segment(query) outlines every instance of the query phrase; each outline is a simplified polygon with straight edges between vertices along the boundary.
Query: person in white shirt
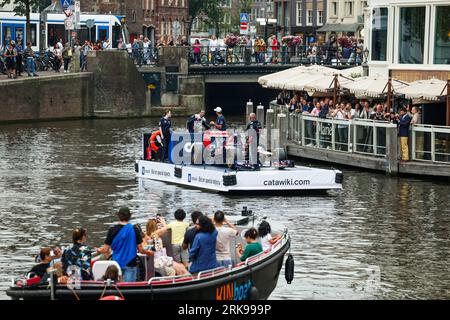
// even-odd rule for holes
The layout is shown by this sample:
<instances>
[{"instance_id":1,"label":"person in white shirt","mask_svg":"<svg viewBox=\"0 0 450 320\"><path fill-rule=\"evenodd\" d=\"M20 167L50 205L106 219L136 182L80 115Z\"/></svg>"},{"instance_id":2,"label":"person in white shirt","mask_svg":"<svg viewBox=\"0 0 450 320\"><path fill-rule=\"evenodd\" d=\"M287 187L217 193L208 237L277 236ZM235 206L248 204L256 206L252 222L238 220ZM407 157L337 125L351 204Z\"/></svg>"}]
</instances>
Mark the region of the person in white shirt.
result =
<instances>
[{"instance_id":1,"label":"person in white shirt","mask_svg":"<svg viewBox=\"0 0 450 320\"><path fill-rule=\"evenodd\" d=\"M214 61L218 52L218 43L217 38L213 35L210 40L209 43L209 50L211 54L211 58L213 62Z\"/></svg>"},{"instance_id":2,"label":"person in white shirt","mask_svg":"<svg viewBox=\"0 0 450 320\"><path fill-rule=\"evenodd\" d=\"M260 237L262 248L263 246L263 251L269 250L276 243L281 239L281 236L282 235L278 234L272 237L270 224L266 221L262 221L259 226L258 229L258 233Z\"/></svg>"},{"instance_id":3,"label":"person in white shirt","mask_svg":"<svg viewBox=\"0 0 450 320\"><path fill-rule=\"evenodd\" d=\"M215 225L216 229L218 233L216 244L216 251L217 267L223 266L227 267L233 264L233 262L231 258L230 245L231 240L236 238L238 232L235 226L228 221L222 211L217 211L214 215L213 221Z\"/></svg>"},{"instance_id":4,"label":"person in white shirt","mask_svg":"<svg viewBox=\"0 0 450 320\"><path fill-rule=\"evenodd\" d=\"M55 56L54 65L54 69L56 72L60 72L60 70L62 63L62 51L57 44L56 46L55 44L53 51L52 51Z\"/></svg>"},{"instance_id":5,"label":"person in white shirt","mask_svg":"<svg viewBox=\"0 0 450 320\"><path fill-rule=\"evenodd\" d=\"M62 39L59 39L58 43L57 44L58 48L62 51L64 48L63 44L62 41L63 43Z\"/></svg>"}]
</instances>

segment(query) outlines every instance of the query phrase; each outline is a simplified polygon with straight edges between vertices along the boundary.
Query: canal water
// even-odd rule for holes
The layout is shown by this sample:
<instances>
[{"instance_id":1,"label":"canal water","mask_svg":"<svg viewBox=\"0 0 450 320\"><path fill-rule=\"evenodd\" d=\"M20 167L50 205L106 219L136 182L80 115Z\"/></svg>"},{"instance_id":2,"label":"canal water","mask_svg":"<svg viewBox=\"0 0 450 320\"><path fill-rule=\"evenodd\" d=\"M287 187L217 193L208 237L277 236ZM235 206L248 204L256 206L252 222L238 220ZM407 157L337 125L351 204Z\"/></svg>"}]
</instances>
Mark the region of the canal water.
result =
<instances>
[{"instance_id":1,"label":"canal water","mask_svg":"<svg viewBox=\"0 0 450 320\"><path fill-rule=\"evenodd\" d=\"M134 176L134 160L141 155L140 137L142 132L155 127L158 119L139 119L135 120L98 120L6 125L0 126L0 257L0 299L7 299L5 292L13 276L26 272L32 267L40 246L70 243L71 229L79 227L87 228L89 245L100 246L104 240L109 225L115 222L114 212L123 205L130 207L136 221L143 224L157 213L165 214L171 221L174 210L182 206L189 214L194 208L209 213L221 208L228 214L238 214L245 205L258 214L267 216L269 220L287 225L292 237L292 253L295 260L295 277L292 284L286 284L283 270L271 299L450 299L450 218L449 183L411 178L390 178L382 174L342 168L345 176L344 189L319 196L315 195L296 197L273 196L253 197L220 195L185 189L159 182L146 181L144 188ZM183 127L186 119L179 119L174 122Z\"/></svg>"}]
</instances>

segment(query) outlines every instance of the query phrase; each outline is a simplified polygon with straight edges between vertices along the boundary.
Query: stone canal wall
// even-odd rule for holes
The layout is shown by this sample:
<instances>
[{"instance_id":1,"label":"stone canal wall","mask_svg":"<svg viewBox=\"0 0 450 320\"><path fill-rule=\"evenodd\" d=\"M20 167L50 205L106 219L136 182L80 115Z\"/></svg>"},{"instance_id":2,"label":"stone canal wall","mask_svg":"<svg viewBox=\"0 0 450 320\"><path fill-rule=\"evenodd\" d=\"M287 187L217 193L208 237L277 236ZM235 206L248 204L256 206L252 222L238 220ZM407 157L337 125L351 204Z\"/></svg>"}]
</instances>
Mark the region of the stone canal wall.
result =
<instances>
[{"instance_id":1,"label":"stone canal wall","mask_svg":"<svg viewBox=\"0 0 450 320\"><path fill-rule=\"evenodd\" d=\"M79 73L75 74L66 74L46 76L31 78L25 77L21 79L9 80L0 81L0 91L1 95L0 112L0 122L17 121L58 119L77 118L83 118L91 116L93 111L92 100L93 102L93 91L91 85L93 77L93 73Z\"/></svg>"},{"instance_id":2,"label":"stone canal wall","mask_svg":"<svg viewBox=\"0 0 450 320\"><path fill-rule=\"evenodd\" d=\"M128 56L127 51L120 51L106 50L104 51L94 51L89 54L88 59L88 70L93 72L93 111L95 116L100 117L136 117L149 115L149 111L147 110L146 95L147 86L142 76L138 71L133 62Z\"/></svg>"},{"instance_id":3,"label":"stone canal wall","mask_svg":"<svg viewBox=\"0 0 450 320\"><path fill-rule=\"evenodd\" d=\"M84 73L57 74L53 72L42 72L39 77L25 77L17 79L0 81L1 104L0 111L0 122L38 120L48 120L99 117L136 117L150 115L149 108L151 104L147 97L147 86L142 76L138 71L133 62L125 51L100 51L91 53L88 58L88 72Z\"/></svg>"}]
</instances>

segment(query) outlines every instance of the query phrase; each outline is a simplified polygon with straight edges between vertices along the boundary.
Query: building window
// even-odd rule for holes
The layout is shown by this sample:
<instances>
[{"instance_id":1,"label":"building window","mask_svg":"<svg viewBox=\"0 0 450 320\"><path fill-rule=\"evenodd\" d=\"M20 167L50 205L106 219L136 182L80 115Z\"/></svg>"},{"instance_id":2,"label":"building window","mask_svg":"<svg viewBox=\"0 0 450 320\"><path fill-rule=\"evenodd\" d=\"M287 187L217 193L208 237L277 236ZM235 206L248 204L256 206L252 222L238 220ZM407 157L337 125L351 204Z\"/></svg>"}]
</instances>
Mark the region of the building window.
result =
<instances>
[{"instance_id":1,"label":"building window","mask_svg":"<svg viewBox=\"0 0 450 320\"><path fill-rule=\"evenodd\" d=\"M312 25L313 23L313 10L307 10L307 23L308 25Z\"/></svg>"},{"instance_id":2,"label":"building window","mask_svg":"<svg viewBox=\"0 0 450 320\"><path fill-rule=\"evenodd\" d=\"M406 7L404 8L400 8L400 19L399 42L398 50L399 52L399 63L410 64L420 64L424 63L424 52L425 30L425 7Z\"/></svg>"},{"instance_id":3,"label":"building window","mask_svg":"<svg viewBox=\"0 0 450 320\"><path fill-rule=\"evenodd\" d=\"M337 16L338 14L338 4L335 0L333 3L332 1L332 14L333 16Z\"/></svg>"},{"instance_id":4,"label":"building window","mask_svg":"<svg viewBox=\"0 0 450 320\"><path fill-rule=\"evenodd\" d=\"M317 24L318 25L323 25L323 11L318 11Z\"/></svg>"},{"instance_id":5,"label":"building window","mask_svg":"<svg viewBox=\"0 0 450 320\"><path fill-rule=\"evenodd\" d=\"M434 44L434 64L450 64L450 10L450 6L437 6L436 9L435 35Z\"/></svg>"},{"instance_id":6,"label":"building window","mask_svg":"<svg viewBox=\"0 0 450 320\"><path fill-rule=\"evenodd\" d=\"M284 9L285 9L284 12L285 10L284 14L285 18L284 25L287 29L288 28L290 27L290 11L289 13L290 6L288 5L286 5Z\"/></svg>"},{"instance_id":7,"label":"building window","mask_svg":"<svg viewBox=\"0 0 450 320\"><path fill-rule=\"evenodd\" d=\"M376 61L387 61L387 32L388 12L388 8L376 8L373 10L372 25L372 39L371 56L371 60Z\"/></svg>"},{"instance_id":8,"label":"building window","mask_svg":"<svg viewBox=\"0 0 450 320\"><path fill-rule=\"evenodd\" d=\"M345 12L346 16L353 16L353 1L346 1L345 4Z\"/></svg>"},{"instance_id":9,"label":"building window","mask_svg":"<svg viewBox=\"0 0 450 320\"><path fill-rule=\"evenodd\" d=\"M299 26L303 25L302 24L302 2L298 1L297 3L296 1L296 24Z\"/></svg>"}]
</instances>

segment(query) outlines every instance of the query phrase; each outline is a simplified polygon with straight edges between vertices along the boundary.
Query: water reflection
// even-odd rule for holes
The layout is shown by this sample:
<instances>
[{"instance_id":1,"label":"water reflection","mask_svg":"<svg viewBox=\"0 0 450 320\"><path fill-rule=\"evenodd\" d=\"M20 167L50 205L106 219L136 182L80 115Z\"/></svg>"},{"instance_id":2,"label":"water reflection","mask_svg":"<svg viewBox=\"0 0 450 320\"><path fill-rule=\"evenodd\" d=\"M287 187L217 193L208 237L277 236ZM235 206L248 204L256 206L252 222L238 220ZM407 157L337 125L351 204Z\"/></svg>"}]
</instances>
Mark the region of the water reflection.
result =
<instances>
[{"instance_id":1,"label":"water reflection","mask_svg":"<svg viewBox=\"0 0 450 320\"><path fill-rule=\"evenodd\" d=\"M155 181L137 180L134 176L134 160L141 155L140 134L155 125L156 119L139 120L114 120L62 122L0 126L0 213L3 222L0 226L0 298L6 298L4 291L9 284L10 277L30 269L33 264L33 256L41 245L66 244L70 242L71 229L82 226L88 229L92 245L100 245L104 239L108 226L115 221L114 211L122 205L129 205L137 222L144 223L158 212L171 218L175 209L182 205L189 212L197 208L210 214L219 207L231 214L239 214L243 206L268 217L276 225L288 225L292 238L292 252L295 260L295 278L291 285L287 285L282 271L277 288L272 295L271 299L367 299L406 298L450 298L450 277L448 273L450 241L448 236L450 231L449 184L414 179L388 178L384 175L344 169L345 179L343 192L334 191L325 196L285 197L251 197L225 196L182 188ZM185 119L177 119L174 124L184 128Z\"/></svg>"}]
</instances>

